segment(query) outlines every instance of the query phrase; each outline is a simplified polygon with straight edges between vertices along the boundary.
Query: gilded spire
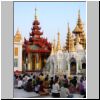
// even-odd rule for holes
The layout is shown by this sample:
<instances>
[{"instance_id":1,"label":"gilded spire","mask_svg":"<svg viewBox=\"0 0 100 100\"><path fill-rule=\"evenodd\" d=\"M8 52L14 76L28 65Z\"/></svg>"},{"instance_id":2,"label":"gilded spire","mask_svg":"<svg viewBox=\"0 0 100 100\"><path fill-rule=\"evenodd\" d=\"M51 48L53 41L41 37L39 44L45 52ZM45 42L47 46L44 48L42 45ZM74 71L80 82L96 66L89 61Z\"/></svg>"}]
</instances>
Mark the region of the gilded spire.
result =
<instances>
[{"instance_id":1,"label":"gilded spire","mask_svg":"<svg viewBox=\"0 0 100 100\"><path fill-rule=\"evenodd\" d=\"M16 34L17 34L21 33L19 32L19 28L17 28L17 30Z\"/></svg>"},{"instance_id":2,"label":"gilded spire","mask_svg":"<svg viewBox=\"0 0 100 100\"><path fill-rule=\"evenodd\" d=\"M68 24L68 33L70 33L69 22Z\"/></svg>"},{"instance_id":3,"label":"gilded spire","mask_svg":"<svg viewBox=\"0 0 100 100\"><path fill-rule=\"evenodd\" d=\"M66 43L66 48L68 51L69 52L74 52L75 51L74 42L73 36L71 32L70 33L69 23L68 26L68 30Z\"/></svg>"},{"instance_id":4,"label":"gilded spire","mask_svg":"<svg viewBox=\"0 0 100 100\"><path fill-rule=\"evenodd\" d=\"M58 31L58 38L57 47L57 51L60 50L61 50L60 39L60 33Z\"/></svg>"},{"instance_id":5,"label":"gilded spire","mask_svg":"<svg viewBox=\"0 0 100 100\"><path fill-rule=\"evenodd\" d=\"M68 33L68 37L71 37L72 33L71 35L69 24L68 22L68 30L67 28L68 32L67 35Z\"/></svg>"},{"instance_id":6,"label":"gilded spire","mask_svg":"<svg viewBox=\"0 0 100 100\"><path fill-rule=\"evenodd\" d=\"M15 43L16 42L20 42L20 40L22 40L21 34L19 30L19 29L18 27L15 35L14 38Z\"/></svg>"},{"instance_id":7,"label":"gilded spire","mask_svg":"<svg viewBox=\"0 0 100 100\"><path fill-rule=\"evenodd\" d=\"M68 33L68 38L71 39L72 39L72 34L70 30L69 23L68 24L68 31L67 35Z\"/></svg>"},{"instance_id":8,"label":"gilded spire","mask_svg":"<svg viewBox=\"0 0 100 100\"><path fill-rule=\"evenodd\" d=\"M37 20L37 8L35 8L35 20Z\"/></svg>"},{"instance_id":9,"label":"gilded spire","mask_svg":"<svg viewBox=\"0 0 100 100\"><path fill-rule=\"evenodd\" d=\"M53 43L54 49L54 53L56 53L56 44L55 37L53 42L55 43Z\"/></svg>"},{"instance_id":10,"label":"gilded spire","mask_svg":"<svg viewBox=\"0 0 100 100\"><path fill-rule=\"evenodd\" d=\"M80 21L80 10L79 8L78 14L78 18Z\"/></svg>"},{"instance_id":11,"label":"gilded spire","mask_svg":"<svg viewBox=\"0 0 100 100\"><path fill-rule=\"evenodd\" d=\"M82 30L80 31L83 31L83 25L80 15L80 10L79 8L78 15L78 19L77 23L78 27Z\"/></svg>"},{"instance_id":12,"label":"gilded spire","mask_svg":"<svg viewBox=\"0 0 100 100\"><path fill-rule=\"evenodd\" d=\"M80 8L78 11L78 21L81 21L80 12Z\"/></svg>"}]
</instances>

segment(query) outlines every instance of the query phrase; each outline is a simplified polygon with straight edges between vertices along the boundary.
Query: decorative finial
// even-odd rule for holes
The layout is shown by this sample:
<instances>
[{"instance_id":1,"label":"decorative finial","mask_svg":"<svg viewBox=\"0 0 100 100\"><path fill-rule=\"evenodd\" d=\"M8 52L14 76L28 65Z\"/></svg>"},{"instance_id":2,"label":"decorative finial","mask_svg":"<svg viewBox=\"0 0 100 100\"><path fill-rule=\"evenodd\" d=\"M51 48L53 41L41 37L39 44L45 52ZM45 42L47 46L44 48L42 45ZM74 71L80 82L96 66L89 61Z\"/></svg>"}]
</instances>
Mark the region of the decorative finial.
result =
<instances>
[{"instance_id":1,"label":"decorative finial","mask_svg":"<svg viewBox=\"0 0 100 100\"><path fill-rule=\"evenodd\" d=\"M57 50L61 50L60 39L60 32L58 32L58 39L57 46Z\"/></svg>"},{"instance_id":2,"label":"decorative finial","mask_svg":"<svg viewBox=\"0 0 100 100\"><path fill-rule=\"evenodd\" d=\"M80 28L83 33L84 29L83 31L83 25L80 14L80 8L78 11L78 17L77 24L79 28Z\"/></svg>"},{"instance_id":3,"label":"decorative finial","mask_svg":"<svg viewBox=\"0 0 100 100\"><path fill-rule=\"evenodd\" d=\"M68 33L70 33L69 22L68 24Z\"/></svg>"},{"instance_id":4,"label":"decorative finial","mask_svg":"<svg viewBox=\"0 0 100 100\"><path fill-rule=\"evenodd\" d=\"M58 39L60 45L60 32L58 32Z\"/></svg>"},{"instance_id":5,"label":"decorative finial","mask_svg":"<svg viewBox=\"0 0 100 100\"><path fill-rule=\"evenodd\" d=\"M78 19L80 19L80 10L79 8L78 15Z\"/></svg>"},{"instance_id":6,"label":"decorative finial","mask_svg":"<svg viewBox=\"0 0 100 100\"><path fill-rule=\"evenodd\" d=\"M19 32L19 27L17 27L17 32Z\"/></svg>"},{"instance_id":7,"label":"decorative finial","mask_svg":"<svg viewBox=\"0 0 100 100\"><path fill-rule=\"evenodd\" d=\"M58 37L60 34L58 30L58 32Z\"/></svg>"},{"instance_id":8,"label":"decorative finial","mask_svg":"<svg viewBox=\"0 0 100 100\"><path fill-rule=\"evenodd\" d=\"M37 8L35 8L35 20L37 20Z\"/></svg>"},{"instance_id":9,"label":"decorative finial","mask_svg":"<svg viewBox=\"0 0 100 100\"><path fill-rule=\"evenodd\" d=\"M17 27L17 29L16 34L20 34L19 27Z\"/></svg>"}]
</instances>

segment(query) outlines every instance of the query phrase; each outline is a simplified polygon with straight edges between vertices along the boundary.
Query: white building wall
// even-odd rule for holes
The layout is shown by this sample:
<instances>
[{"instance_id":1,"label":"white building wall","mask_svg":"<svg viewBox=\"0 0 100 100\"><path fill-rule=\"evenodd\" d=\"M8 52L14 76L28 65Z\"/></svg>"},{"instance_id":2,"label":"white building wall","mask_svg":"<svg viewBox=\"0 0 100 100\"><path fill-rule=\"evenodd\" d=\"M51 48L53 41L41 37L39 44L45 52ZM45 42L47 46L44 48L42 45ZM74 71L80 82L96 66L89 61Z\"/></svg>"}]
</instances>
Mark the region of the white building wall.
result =
<instances>
[{"instance_id":1,"label":"white building wall","mask_svg":"<svg viewBox=\"0 0 100 100\"><path fill-rule=\"evenodd\" d=\"M84 54L85 56L84 51L78 52L71 52L67 53L69 52L64 52L58 51L55 55L54 53L55 57L53 57L53 60L50 60L50 69L51 67L50 73L53 74L52 71L53 70L54 70L54 74L57 74L58 71L62 71L68 75L69 77L71 73L69 72L71 71L70 68L71 70L70 65L70 60L71 58L75 58L76 62L76 74L80 73L81 71L82 64L81 60L84 56ZM54 61L55 62L54 67L55 68L52 68L53 64L52 66L52 61ZM52 59L52 56L50 56L49 59ZM68 69L66 69L66 67L68 64ZM58 70L57 68L58 65ZM80 69L79 67L80 65Z\"/></svg>"},{"instance_id":2,"label":"white building wall","mask_svg":"<svg viewBox=\"0 0 100 100\"><path fill-rule=\"evenodd\" d=\"M18 59L18 66L14 66L14 71L19 70L17 71L22 71L22 43L20 42L21 43L15 42L14 43L14 48L17 47L18 49L18 56L15 56L14 54L14 60L15 58Z\"/></svg>"}]
</instances>

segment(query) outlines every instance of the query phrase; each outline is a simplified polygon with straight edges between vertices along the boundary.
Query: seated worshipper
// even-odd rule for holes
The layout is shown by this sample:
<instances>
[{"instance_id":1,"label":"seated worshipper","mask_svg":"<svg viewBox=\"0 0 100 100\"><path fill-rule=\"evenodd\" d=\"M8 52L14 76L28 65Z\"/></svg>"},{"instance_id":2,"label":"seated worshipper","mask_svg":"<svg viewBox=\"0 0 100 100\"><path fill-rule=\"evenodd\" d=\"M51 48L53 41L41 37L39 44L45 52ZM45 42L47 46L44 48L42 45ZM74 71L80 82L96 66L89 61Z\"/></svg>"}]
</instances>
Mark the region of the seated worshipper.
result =
<instances>
[{"instance_id":1,"label":"seated worshipper","mask_svg":"<svg viewBox=\"0 0 100 100\"><path fill-rule=\"evenodd\" d=\"M52 97L60 97L60 91L59 93L60 89L58 78L57 77L52 87Z\"/></svg>"},{"instance_id":2,"label":"seated worshipper","mask_svg":"<svg viewBox=\"0 0 100 100\"><path fill-rule=\"evenodd\" d=\"M51 77L50 84L50 88L51 90L54 82L53 79L53 77Z\"/></svg>"},{"instance_id":3,"label":"seated worshipper","mask_svg":"<svg viewBox=\"0 0 100 100\"><path fill-rule=\"evenodd\" d=\"M43 81L41 81L40 84L39 93L41 96L44 95L49 95L49 92L45 90L43 85Z\"/></svg>"},{"instance_id":4,"label":"seated worshipper","mask_svg":"<svg viewBox=\"0 0 100 100\"><path fill-rule=\"evenodd\" d=\"M42 72L39 77L40 79L40 81L44 81L44 76Z\"/></svg>"},{"instance_id":5,"label":"seated worshipper","mask_svg":"<svg viewBox=\"0 0 100 100\"><path fill-rule=\"evenodd\" d=\"M33 91L35 89L36 79L35 74L32 79Z\"/></svg>"},{"instance_id":6,"label":"seated worshipper","mask_svg":"<svg viewBox=\"0 0 100 100\"><path fill-rule=\"evenodd\" d=\"M44 82L43 80L43 85L45 89L49 89L49 82L48 78L45 78Z\"/></svg>"},{"instance_id":7,"label":"seated worshipper","mask_svg":"<svg viewBox=\"0 0 100 100\"><path fill-rule=\"evenodd\" d=\"M59 78L59 82L60 88L63 86L64 82L64 79L61 75Z\"/></svg>"},{"instance_id":8,"label":"seated worshipper","mask_svg":"<svg viewBox=\"0 0 100 100\"><path fill-rule=\"evenodd\" d=\"M86 77L84 75L83 81L83 85L85 90L86 90Z\"/></svg>"},{"instance_id":9,"label":"seated worshipper","mask_svg":"<svg viewBox=\"0 0 100 100\"><path fill-rule=\"evenodd\" d=\"M40 88L40 84L38 83L36 83L34 89L35 92L38 93L39 93Z\"/></svg>"},{"instance_id":10,"label":"seated worshipper","mask_svg":"<svg viewBox=\"0 0 100 100\"><path fill-rule=\"evenodd\" d=\"M72 80L71 81L71 82L74 86L75 88L77 84L77 77L75 75Z\"/></svg>"},{"instance_id":11,"label":"seated worshipper","mask_svg":"<svg viewBox=\"0 0 100 100\"><path fill-rule=\"evenodd\" d=\"M71 75L68 77L68 79L69 85L71 83L72 79L73 79Z\"/></svg>"},{"instance_id":12,"label":"seated worshipper","mask_svg":"<svg viewBox=\"0 0 100 100\"><path fill-rule=\"evenodd\" d=\"M68 80L66 75L62 75L64 76L60 79L60 87L62 87L65 83L68 84Z\"/></svg>"},{"instance_id":13,"label":"seated worshipper","mask_svg":"<svg viewBox=\"0 0 100 100\"><path fill-rule=\"evenodd\" d=\"M84 93L84 98L86 98L86 79L83 80L84 91L85 95Z\"/></svg>"},{"instance_id":14,"label":"seated worshipper","mask_svg":"<svg viewBox=\"0 0 100 100\"><path fill-rule=\"evenodd\" d=\"M49 75L48 74L44 76L46 77L44 78L48 78L49 80Z\"/></svg>"},{"instance_id":15,"label":"seated worshipper","mask_svg":"<svg viewBox=\"0 0 100 100\"><path fill-rule=\"evenodd\" d=\"M76 93L76 88L71 82L69 85L69 89L70 93Z\"/></svg>"},{"instance_id":16,"label":"seated worshipper","mask_svg":"<svg viewBox=\"0 0 100 100\"><path fill-rule=\"evenodd\" d=\"M76 91L79 95L80 91L80 83L78 82L76 86Z\"/></svg>"},{"instance_id":17,"label":"seated worshipper","mask_svg":"<svg viewBox=\"0 0 100 100\"><path fill-rule=\"evenodd\" d=\"M22 82L22 77L20 75L18 81L18 86L17 87L18 89L22 89L23 81Z\"/></svg>"},{"instance_id":18,"label":"seated worshipper","mask_svg":"<svg viewBox=\"0 0 100 100\"><path fill-rule=\"evenodd\" d=\"M79 86L80 82L80 76L78 76L77 80L76 91L79 95L80 92Z\"/></svg>"},{"instance_id":19,"label":"seated worshipper","mask_svg":"<svg viewBox=\"0 0 100 100\"><path fill-rule=\"evenodd\" d=\"M37 76L35 80L35 85L39 83L40 85L40 78Z\"/></svg>"},{"instance_id":20,"label":"seated worshipper","mask_svg":"<svg viewBox=\"0 0 100 100\"><path fill-rule=\"evenodd\" d=\"M15 75L14 80L14 87L16 88L18 85L18 80L19 80L17 75Z\"/></svg>"},{"instance_id":21,"label":"seated worshipper","mask_svg":"<svg viewBox=\"0 0 100 100\"><path fill-rule=\"evenodd\" d=\"M33 90L37 93L39 93L40 84L40 80L38 76L37 76L35 80L34 81L34 89Z\"/></svg>"},{"instance_id":22,"label":"seated worshipper","mask_svg":"<svg viewBox=\"0 0 100 100\"><path fill-rule=\"evenodd\" d=\"M71 95L69 90L68 87L69 87L68 84L64 83L65 84L61 87L60 96L62 98L72 98L74 96L72 95Z\"/></svg>"},{"instance_id":23,"label":"seated worshipper","mask_svg":"<svg viewBox=\"0 0 100 100\"><path fill-rule=\"evenodd\" d=\"M64 84L67 84L68 86L68 80L66 75L64 75Z\"/></svg>"},{"instance_id":24,"label":"seated worshipper","mask_svg":"<svg viewBox=\"0 0 100 100\"><path fill-rule=\"evenodd\" d=\"M32 79L29 79L26 85L26 89L24 89L28 92L34 91L33 90Z\"/></svg>"},{"instance_id":25,"label":"seated worshipper","mask_svg":"<svg viewBox=\"0 0 100 100\"><path fill-rule=\"evenodd\" d=\"M86 93L84 87L83 80L80 80L79 89L80 87L80 94L82 95L86 95Z\"/></svg>"},{"instance_id":26,"label":"seated worshipper","mask_svg":"<svg viewBox=\"0 0 100 100\"><path fill-rule=\"evenodd\" d=\"M58 76L56 74L54 77L54 80L58 79Z\"/></svg>"},{"instance_id":27,"label":"seated worshipper","mask_svg":"<svg viewBox=\"0 0 100 100\"><path fill-rule=\"evenodd\" d=\"M47 76L43 82L43 84L44 90L48 92L49 94L49 81Z\"/></svg>"},{"instance_id":28,"label":"seated worshipper","mask_svg":"<svg viewBox=\"0 0 100 100\"><path fill-rule=\"evenodd\" d=\"M77 89L76 90L77 86L77 77L75 75L71 81L70 79L70 87L69 88L71 93L76 93Z\"/></svg>"},{"instance_id":29,"label":"seated worshipper","mask_svg":"<svg viewBox=\"0 0 100 100\"><path fill-rule=\"evenodd\" d=\"M26 89L28 81L30 78L27 73L25 76L24 74L23 83L23 88Z\"/></svg>"},{"instance_id":30,"label":"seated worshipper","mask_svg":"<svg viewBox=\"0 0 100 100\"><path fill-rule=\"evenodd\" d=\"M29 79L28 79L27 75L24 75L23 78L23 88L26 89L26 86Z\"/></svg>"}]
</instances>

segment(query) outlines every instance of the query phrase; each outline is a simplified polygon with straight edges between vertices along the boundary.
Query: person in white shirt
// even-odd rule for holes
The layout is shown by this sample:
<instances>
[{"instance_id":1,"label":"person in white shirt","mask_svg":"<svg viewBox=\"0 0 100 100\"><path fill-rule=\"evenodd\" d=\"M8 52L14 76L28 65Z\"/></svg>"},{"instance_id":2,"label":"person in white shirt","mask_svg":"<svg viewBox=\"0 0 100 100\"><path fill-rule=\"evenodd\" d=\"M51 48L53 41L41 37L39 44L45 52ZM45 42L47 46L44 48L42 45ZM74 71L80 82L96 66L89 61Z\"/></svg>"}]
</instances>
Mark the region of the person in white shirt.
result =
<instances>
[{"instance_id":1,"label":"person in white shirt","mask_svg":"<svg viewBox=\"0 0 100 100\"><path fill-rule=\"evenodd\" d=\"M55 81L52 87L52 97L60 97L60 88L58 79L55 79Z\"/></svg>"},{"instance_id":2,"label":"person in white shirt","mask_svg":"<svg viewBox=\"0 0 100 100\"><path fill-rule=\"evenodd\" d=\"M84 88L86 91L86 80L84 80L83 83Z\"/></svg>"},{"instance_id":3,"label":"person in white shirt","mask_svg":"<svg viewBox=\"0 0 100 100\"><path fill-rule=\"evenodd\" d=\"M35 88L35 92L38 93L39 93L39 89L40 87L39 83L36 83Z\"/></svg>"},{"instance_id":4,"label":"person in white shirt","mask_svg":"<svg viewBox=\"0 0 100 100\"><path fill-rule=\"evenodd\" d=\"M21 89L23 84L22 77L20 75L18 82L18 87L17 85L18 89Z\"/></svg>"},{"instance_id":5,"label":"person in white shirt","mask_svg":"<svg viewBox=\"0 0 100 100\"><path fill-rule=\"evenodd\" d=\"M60 95L61 98L72 98L73 96L72 94L71 96L69 89L68 88L68 84L65 83L61 88Z\"/></svg>"}]
</instances>

